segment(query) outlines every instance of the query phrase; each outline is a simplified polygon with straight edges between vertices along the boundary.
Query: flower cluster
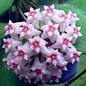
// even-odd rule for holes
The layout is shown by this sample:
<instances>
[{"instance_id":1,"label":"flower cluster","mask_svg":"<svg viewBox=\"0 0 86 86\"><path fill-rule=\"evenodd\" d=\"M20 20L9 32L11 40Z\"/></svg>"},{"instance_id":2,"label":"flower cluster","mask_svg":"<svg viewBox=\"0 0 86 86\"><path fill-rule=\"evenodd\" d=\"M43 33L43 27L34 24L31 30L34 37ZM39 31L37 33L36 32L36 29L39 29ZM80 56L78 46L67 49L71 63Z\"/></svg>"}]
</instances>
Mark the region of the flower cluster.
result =
<instances>
[{"instance_id":1,"label":"flower cluster","mask_svg":"<svg viewBox=\"0 0 86 86\"><path fill-rule=\"evenodd\" d=\"M62 10L55 9L54 5L49 6L51 7L45 6L44 5L44 9L41 13L39 8L35 10L32 8L30 8L30 11L25 13L26 18L27 16L27 21L25 22L19 22L13 23L10 19L7 26L5 26L6 31L5 35L9 37L10 38L4 38L3 41L4 42L3 47L4 48L6 53L8 53L7 58L4 58L3 60L5 64L8 69L12 69L19 77L20 79L24 79L26 81L30 83L36 83L43 84L49 82L47 83L57 82L58 84L60 77L61 79L63 71L68 71L67 66L68 63L72 63L73 64L77 61L79 61L79 59L81 52L77 51L77 50L74 46L75 43L78 37L83 35L80 32L80 27L77 27L76 25L76 21L79 20L79 19L76 14L71 12L70 10L68 14L67 14Z\"/></svg>"}]
</instances>

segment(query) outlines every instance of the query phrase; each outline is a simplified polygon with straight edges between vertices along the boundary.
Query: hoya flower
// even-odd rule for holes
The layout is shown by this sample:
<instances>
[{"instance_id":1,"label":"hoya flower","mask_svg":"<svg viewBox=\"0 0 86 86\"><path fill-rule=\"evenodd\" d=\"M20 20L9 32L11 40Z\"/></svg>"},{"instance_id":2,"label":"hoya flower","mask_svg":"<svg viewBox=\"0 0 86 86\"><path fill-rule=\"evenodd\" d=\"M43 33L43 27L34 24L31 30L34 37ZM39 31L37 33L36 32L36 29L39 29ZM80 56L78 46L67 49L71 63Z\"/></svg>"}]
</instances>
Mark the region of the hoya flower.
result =
<instances>
[{"instance_id":1,"label":"hoya flower","mask_svg":"<svg viewBox=\"0 0 86 86\"><path fill-rule=\"evenodd\" d=\"M70 10L68 14L67 13L67 18L74 22L75 22L80 19L78 18L76 13L72 13Z\"/></svg>"},{"instance_id":2,"label":"hoya flower","mask_svg":"<svg viewBox=\"0 0 86 86\"><path fill-rule=\"evenodd\" d=\"M44 11L42 11L43 15L46 16L50 17L53 16L54 12L55 12L54 5L49 6L51 7L45 6L44 7Z\"/></svg>"},{"instance_id":3,"label":"hoya flower","mask_svg":"<svg viewBox=\"0 0 86 86\"><path fill-rule=\"evenodd\" d=\"M30 45L30 49L36 51L34 52L39 53L42 49L44 45L45 47L46 42L44 40L37 36L37 37L32 38L34 39L29 39Z\"/></svg>"},{"instance_id":4,"label":"hoya flower","mask_svg":"<svg viewBox=\"0 0 86 86\"><path fill-rule=\"evenodd\" d=\"M78 38L79 36L83 36L82 35L80 32L81 27L79 27L71 26L68 30L67 32L69 36L73 36L74 38ZM72 30L69 30L70 29Z\"/></svg>"},{"instance_id":5,"label":"hoya flower","mask_svg":"<svg viewBox=\"0 0 86 86\"><path fill-rule=\"evenodd\" d=\"M76 24L77 23L70 21L72 20L66 19L65 20L65 21L60 23L59 26L60 32L65 33L63 32L68 32L68 30L71 31L71 29L68 29L72 26L74 26L75 28Z\"/></svg>"},{"instance_id":6,"label":"hoya flower","mask_svg":"<svg viewBox=\"0 0 86 86\"><path fill-rule=\"evenodd\" d=\"M14 55L20 60L24 59L27 60L28 60L28 47L24 46L18 46L18 50L14 52Z\"/></svg>"},{"instance_id":7,"label":"hoya flower","mask_svg":"<svg viewBox=\"0 0 86 86\"><path fill-rule=\"evenodd\" d=\"M72 39L72 37L68 37L65 33L61 33L63 34L57 39L56 43L51 46L54 48L59 48L59 45L61 47L64 52L68 47L69 46L72 44L70 43Z\"/></svg>"},{"instance_id":8,"label":"hoya flower","mask_svg":"<svg viewBox=\"0 0 86 86\"><path fill-rule=\"evenodd\" d=\"M52 41L50 42L55 42L57 37L59 36L58 27L60 26L57 24L51 24L53 23L49 21L48 24L41 27L41 30L43 30L42 36L41 36L43 39L48 38Z\"/></svg>"},{"instance_id":9,"label":"hoya flower","mask_svg":"<svg viewBox=\"0 0 86 86\"><path fill-rule=\"evenodd\" d=\"M72 26L67 29L67 33L68 35L73 37L71 42L74 44L79 36L83 36L82 35L80 32L81 27ZM70 30L69 31L69 29L70 29Z\"/></svg>"},{"instance_id":10,"label":"hoya flower","mask_svg":"<svg viewBox=\"0 0 86 86\"><path fill-rule=\"evenodd\" d=\"M71 48L70 48L66 51L68 51L67 54L66 59L72 62L73 64L75 61L79 61L79 58L81 54L81 52L77 51L75 47Z\"/></svg>"},{"instance_id":11,"label":"hoya flower","mask_svg":"<svg viewBox=\"0 0 86 86\"><path fill-rule=\"evenodd\" d=\"M59 60L62 60L61 54L57 51L59 50L51 50L48 54L48 56L46 62L50 63L50 62L55 66L58 64L60 64L60 66L62 62Z\"/></svg>"},{"instance_id":12,"label":"hoya flower","mask_svg":"<svg viewBox=\"0 0 86 86\"><path fill-rule=\"evenodd\" d=\"M5 52L8 52L11 48L12 46L10 38L6 39L3 39L4 43L2 47L5 48Z\"/></svg>"},{"instance_id":13,"label":"hoya flower","mask_svg":"<svg viewBox=\"0 0 86 86\"><path fill-rule=\"evenodd\" d=\"M53 21L59 24L63 22L66 22L64 21L68 18L67 17L64 11L59 10L53 15L52 19Z\"/></svg>"},{"instance_id":14,"label":"hoya flower","mask_svg":"<svg viewBox=\"0 0 86 86\"><path fill-rule=\"evenodd\" d=\"M59 82L59 78L61 78L62 74L62 70L58 71L57 72L58 69L53 67L53 65L51 68L51 64L48 68L49 68L50 74L48 79L50 83L56 82L57 84Z\"/></svg>"},{"instance_id":15,"label":"hoya flower","mask_svg":"<svg viewBox=\"0 0 86 86\"><path fill-rule=\"evenodd\" d=\"M8 51L13 49L17 46L21 44L21 42L10 38L6 38L8 39L3 39L4 43L2 47L5 48L5 52L9 52Z\"/></svg>"},{"instance_id":16,"label":"hoya flower","mask_svg":"<svg viewBox=\"0 0 86 86\"><path fill-rule=\"evenodd\" d=\"M30 7L30 12L26 12L25 15L26 15L28 20L31 21L35 19L36 19L40 20L41 16L40 13L40 9L33 10L35 9L31 8Z\"/></svg>"},{"instance_id":17,"label":"hoya flower","mask_svg":"<svg viewBox=\"0 0 86 86\"><path fill-rule=\"evenodd\" d=\"M15 60L11 60L11 63L10 68L16 70L20 70L20 63L19 62Z\"/></svg>"},{"instance_id":18,"label":"hoya flower","mask_svg":"<svg viewBox=\"0 0 86 86\"><path fill-rule=\"evenodd\" d=\"M7 58L4 58L3 61L8 69L10 68L11 64L11 60L15 59L15 56L13 56L13 53L9 53L7 56Z\"/></svg>"},{"instance_id":19,"label":"hoya flower","mask_svg":"<svg viewBox=\"0 0 86 86\"><path fill-rule=\"evenodd\" d=\"M44 33L42 33L46 35L47 33L50 38L52 35L59 35L58 29L57 31L59 25L58 24L54 24L54 26L50 20L48 23L48 24L40 28L42 29ZM44 35L43 36L44 38Z\"/></svg>"},{"instance_id":20,"label":"hoya flower","mask_svg":"<svg viewBox=\"0 0 86 86\"><path fill-rule=\"evenodd\" d=\"M36 28L39 28L39 21L40 21L42 17L41 16L40 9L33 10L35 9L31 8L30 7L30 12L26 12L25 14L27 17L27 19L28 23L32 23Z\"/></svg>"},{"instance_id":21,"label":"hoya flower","mask_svg":"<svg viewBox=\"0 0 86 86\"><path fill-rule=\"evenodd\" d=\"M38 59L36 58L35 62L34 63L34 64L31 69L34 73L35 78L36 77L39 77L41 80L44 74L45 76L47 72L46 69L46 64L44 63L40 63Z\"/></svg>"},{"instance_id":22,"label":"hoya flower","mask_svg":"<svg viewBox=\"0 0 86 86\"><path fill-rule=\"evenodd\" d=\"M20 37L24 37L29 38L33 36L39 35L40 33L40 31L36 30L33 26L32 24L28 24L24 22L23 25L23 27L20 27L21 29Z\"/></svg>"},{"instance_id":23,"label":"hoya flower","mask_svg":"<svg viewBox=\"0 0 86 86\"><path fill-rule=\"evenodd\" d=\"M8 25L5 26L6 31L5 35L12 34L14 33L15 29L14 23L10 20L9 21Z\"/></svg>"}]
</instances>

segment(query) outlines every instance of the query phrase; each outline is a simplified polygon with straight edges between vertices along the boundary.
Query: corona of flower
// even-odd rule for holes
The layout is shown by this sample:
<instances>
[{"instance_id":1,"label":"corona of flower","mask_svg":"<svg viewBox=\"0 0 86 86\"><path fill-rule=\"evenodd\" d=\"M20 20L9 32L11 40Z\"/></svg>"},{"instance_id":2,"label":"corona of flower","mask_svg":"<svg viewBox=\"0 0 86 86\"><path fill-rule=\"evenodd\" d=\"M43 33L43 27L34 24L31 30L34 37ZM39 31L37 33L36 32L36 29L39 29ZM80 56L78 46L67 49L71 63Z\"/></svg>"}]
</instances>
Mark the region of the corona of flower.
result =
<instances>
[{"instance_id":1,"label":"corona of flower","mask_svg":"<svg viewBox=\"0 0 86 86\"><path fill-rule=\"evenodd\" d=\"M40 85L38 86L40 86L43 84L57 82L55 83L59 83L60 78L62 78L63 71L68 71L67 65L71 63L73 64L78 61L81 54L81 52L76 49L74 45L76 42L79 36L82 36L80 29L82 27L76 26L77 19L78 21L79 19L77 16L77 14L71 12L70 10L68 14L67 14L62 10L55 9L54 5L50 5L52 6L44 6L44 10L42 11L40 11L40 9L33 10L35 9L31 8L30 7L30 11L25 13L26 17L27 17L27 21L19 22L14 23L10 20L7 26L5 26L5 31L6 29L5 35L9 35L9 39L8 37L3 39L3 46L2 46L5 50L7 54L7 58L4 58L3 61L8 69L12 69L19 77L19 78L24 80L25 81L31 83L35 83Z\"/></svg>"}]
</instances>

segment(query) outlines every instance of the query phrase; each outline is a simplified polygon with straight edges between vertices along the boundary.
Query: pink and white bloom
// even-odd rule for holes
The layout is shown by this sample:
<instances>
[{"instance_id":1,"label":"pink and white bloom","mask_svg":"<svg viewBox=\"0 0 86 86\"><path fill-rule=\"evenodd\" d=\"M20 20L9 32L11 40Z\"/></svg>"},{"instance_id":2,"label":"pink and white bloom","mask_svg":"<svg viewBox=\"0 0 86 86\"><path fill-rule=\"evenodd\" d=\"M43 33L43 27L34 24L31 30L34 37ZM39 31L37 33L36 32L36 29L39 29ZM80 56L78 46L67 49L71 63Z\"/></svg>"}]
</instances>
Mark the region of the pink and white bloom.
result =
<instances>
[{"instance_id":1,"label":"pink and white bloom","mask_svg":"<svg viewBox=\"0 0 86 86\"><path fill-rule=\"evenodd\" d=\"M2 47L5 48L5 52L9 52L7 51L12 50L17 46L21 44L21 42L10 38L6 38L8 39L3 39L4 43Z\"/></svg>"},{"instance_id":2,"label":"pink and white bloom","mask_svg":"<svg viewBox=\"0 0 86 86\"><path fill-rule=\"evenodd\" d=\"M69 48L68 50L66 59L68 59L71 63L72 61L72 65L75 61L79 61L79 58L81 54L82 53L78 51L74 48Z\"/></svg>"},{"instance_id":3,"label":"pink and white bloom","mask_svg":"<svg viewBox=\"0 0 86 86\"><path fill-rule=\"evenodd\" d=\"M33 36L39 35L41 32L35 29L32 24L28 24L24 22L22 27L20 27L21 29L20 37L24 37L29 38Z\"/></svg>"},{"instance_id":4,"label":"pink and white bloom","mask_svg":"<svg viewBox=\"0 0 86 86\"><path fill-rule=\"evenodd\" d=\"M36 59L33 66L32 65L31 69L34 73L35 78L36 77L40 77L38 78L42 79L42 76L47 74L46 68L46 64L45 63L41 63L36 57Z\"/></svg>"},{"instance_id":5,"label":"pink and white bloom","mask_svg":"<svg viewBox=\"0 0 86 86\"><path fill-rule=\"evenodd\" d=\"M35 19L40 20L41 18L40 9L37 9L35 10L31 7L29 12L23 13L28 17L26 18L30 21L33 21Z\"/></svg>"},{"instance_id":6,"label":"pink and white bloom","mask_svg":"<svg viewBox=\"0 0 86 86\"><path fill-rule=\"evenodd\" d=\"M11 64L10 68L16 70L20 70L20 64L14 60L11 60Z\"/></svg>"},{"instance_id":7,"label":"pink and white bloom","mask_svg":"<svg viewBox=\"0 0 86 86\"><path fill-rule=\"evenodd\" d=\"M59 25L57 24L52 24L52 22L50 20L46 26L45 24L42 28L41 26L41 31L42 29L44 33L42 33L46 35L47 33L49 37L54 36L52 35L57 35L58 37L59 34L58 29ZM46 37L44 35L41 37Z\"/></svg>"},{"instance_id":8,"label":"pink and white bloom","mask_svg":"<svg viewBox=\"0 0 86 86\"><path fill-rule=\"evenodd\" d=\"M11 65L11 60L15 59L15 56L13 56L13 53L9 53L7 56L7 58L4 58L3 61L8 69L10 69Z\"/></svg>"},{"instance_id":9,"label":"pink and white bloom","mask_svg":"<svg viewBox=\"0 0 86 86\"><path fill-rule=\"evenodd\" d=\"M59 10L53 15L52 20L58 24L62 23L63 21L64 23L67 18L66 13L64 11L60 10Z\"/></svg>"},{"instance_id":10,"label":"pink and white bloom","mask_svg":"<svg viewBox=\"0 0 86 86\"><path fill-rule=\"evenodd\" d=\"M30 11L31 12L26 12L25 14L27 17L27 21L28 23L32 23L35 28L39 29L39 21L42 20L42 15L41 17L40 9L38 9L34 10L31 6Z\"/></svg>"},{"instance_id":11,"label":"pink and white bloom","mask_svg":"<svg viewBox=\"0 0 86 86\"><path fill-rule=\"evenodd\" d=\"M72 37L68 37L65 33L61 33L63 34L57 39L56 43L51 46L54 48L62 48L63 52L64 51L68 48L69 45L70 47L71 43Z\"/></svg>"},{"instance_id":12,"label":"pink and white bloom","mask_svg":"<svg viewBox=\"0 0 86 86\"><path fill-rule=\"evenodd\" d=\"M14 23L10 20L9 21L8 25L5 26L6 31L5 35L12 34L14 33L15 29Z\"/></svg>"},{"instance_id":13,"label":"pink and white bloom","mask_svg":"<svg viewBox=\"0 0 86 86\"><path fill-rule=\"evenodd\" d=\"M43 39L49 38L52 43L56 41L56 38L60 36L58 29L59 25L57 24L53 24L53 23L49 21L48 24L41 27L41 30L43 30L43 32L41 36Z\"/></svg>"},{"instance_id":14,"label":"pink and white bloom","mask_svg":"<svg viewBox=\"0 0 86 86\"><path fill-rule=\"evenodd\" d=\"M45 6L44 7L44 11L42 11L43 15L45 16L52 17L55 12L54 5L49 6L51 7Z\"/></svg>"},{"instance_id":15,"label":"pink and white bloom","mask_svg":"<svg viewBox=\"0 0 86 86\"><path fill-rule=\"evenodd\" d=\"M2 47L3 48L5 49L5 52L7 52L11 49L12 45L11 39L9 38L7 39L3 39L4 43Z\"/></svg>"},{"instance_id":16,"label":"pink and white bloom","mask_svg":"<svg viewBox=\"0 0 86 86\"><path fill-rule=\"evenodd\" d=\"M29 58L28 53L28 47L24 46L18 46L18 49L15 53L14 51L14 55L18 58L17 59L21 60L26 59L24 60L28 60L28 56Z\"/></svg>"},{"instance_id":17,"label":"pink and white bloom","mask_svg":"<svg viewBox=\"0 0 86 86\"><path fill-rule=\"evenodd\" d=\"M62 63L61 60L64 61L62 60L63 58L61 55L58 51L59 50L51 50L48 54L47 58L45 59L47 59L46 62L51 63L55 66L58 65L62 65L63 61Z\"/></svg>"},{"instance_id":18,"label":"pink and white bloom","mask_svg":"<svg viewBox=\"0 0 86 86\"><path fill-rule=\"evenodd\" d=\"M73 36L75 38L79 38L77 37L82 36L82 35L80 31L81 27L78 27L72 26L67 29L67 33L69 36ZM69 31L69 29L70 29L70 30Z\"/></svg>"},{"instance_id":19,"label":"pink and white bloom","mask_svg":"<svg viewBox=\"0 0 86 86\"><path fill-rule=\"evenodd\" d=\"M30 44L30 48L31 50L35 50L36 53L39 53L42 49L44 45L45 47L46 42L47 41L45 41L39 37L38 36L36 37L32 38L34 39L29 39Z\"/></svg>"},{"instance_id":20,"label":"pink and white bloom","mask_svg":"<svg viewBox=\"0 0 86 86\"><path fill-rule=\"evenodd\" d=\"M80 19L78 18L76 13L72 13L70 10L68 14L67 13L67 18L74 22L75 22Z\"/></svg>"}]
</instances>

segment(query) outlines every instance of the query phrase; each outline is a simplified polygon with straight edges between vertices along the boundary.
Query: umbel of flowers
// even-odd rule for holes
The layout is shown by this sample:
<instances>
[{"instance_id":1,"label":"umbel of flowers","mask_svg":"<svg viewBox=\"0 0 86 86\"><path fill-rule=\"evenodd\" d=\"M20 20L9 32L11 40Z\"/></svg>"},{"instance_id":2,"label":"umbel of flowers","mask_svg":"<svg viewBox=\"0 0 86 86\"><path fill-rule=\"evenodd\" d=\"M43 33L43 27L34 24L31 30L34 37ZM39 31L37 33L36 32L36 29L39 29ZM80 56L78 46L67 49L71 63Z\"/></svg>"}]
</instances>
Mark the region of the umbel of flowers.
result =
<instances>
[{"instance_id":1,"label":"umbel of flowers","mask_svg":"<svg viewBox=\"0 0 86 86\"><path fill-rule=\"evenodd\" d=\"M51 7L45 6L44 5L44 10L40 12L40 9L33 10L35 9L31 8L30 7L30 11L25 13L26 17L27 17L27 21L13 23L10 19L7 26L5 26L5 31L6 29L5 35L8 37L3 39L4 44L3 45L3 49L4 47L6 54L7 52L7 58L4 58L3 60L5 64L8 69L12 69L19 77L20 79L24 79L26 81L30 83L45 84L48 82L49 83L56 82L58 83L60 78L62 77L63 71L68 71L67 67L68 63L72 63L73 64L77 61L79 61L79 59L81 52L77 51L77 50L74 46L75 43L78 37L83 35L80 32L80 27L77 27L76 25L76 21L80 19L76 16L78 15L69 11L67 15L63 10L59 10L54 8L54 5L49 6Z\"/></svg>"}]
</instances>

